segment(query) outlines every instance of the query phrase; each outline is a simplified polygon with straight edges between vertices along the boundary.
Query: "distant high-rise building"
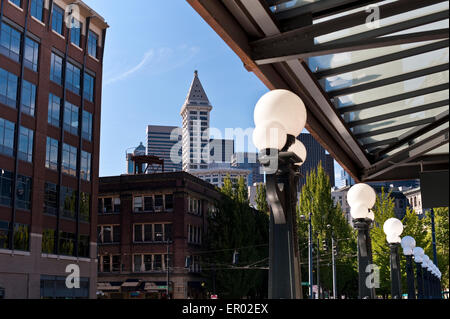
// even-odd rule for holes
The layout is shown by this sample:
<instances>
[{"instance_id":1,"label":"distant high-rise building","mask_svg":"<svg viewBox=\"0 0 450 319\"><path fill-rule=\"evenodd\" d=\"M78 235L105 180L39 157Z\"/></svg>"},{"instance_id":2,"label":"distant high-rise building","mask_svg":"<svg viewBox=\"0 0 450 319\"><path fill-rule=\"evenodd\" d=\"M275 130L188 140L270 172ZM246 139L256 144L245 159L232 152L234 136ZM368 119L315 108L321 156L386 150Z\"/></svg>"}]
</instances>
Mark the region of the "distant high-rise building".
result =
<instances>
[{"instance_id":1,"label":"distant high-rise building","mask_svg":"<svg viewBox=\"0 0 450 319\"><path fill-rule=\"evenodd\" d=\"M133 156L138 156L145 155L146 151L145 147L142 142L141 142L139 146L134 149L133 153L127 153L127 173L130 174L134 174L135 170L135 163L133 159ZM144 168L142 165L141 170L145 169Z\"/></svg>"},{"instance_id":2,"label":"distant high-rise building","mask_svg":"<svg viewBox=\"0 0 450 319\"><path fill-rule=\"evenodd\" d=\"M232 156L234 153L234 140L230 139L210 139L210 162L221 163L231 163Z\"/></svg>"},{"instance_id":3,"label":"distant high-rise building","mask_svg":"<svg viewBox=\"0 0 450 319\"><path fill-rule=\"evenodd\" d=\"M181 128L173 126L161 126L149 125L147 128L147 155L152 155L164 160L164 168L165 172L182 171L182 163L177 161L181 160L182 155L182 151L181 147L178 148L174 146L181 141Z\"/></svg>"},{"instance_id":4,"label":"distant high-rise building","mask_svg":"<svg viewBox=\"0 0 450 319\"><path fill-rule=\"evenodd\" d=\"M241 153L236 153L232 155L231 164L232 167L241 169L245 169L250 171L248 178L248 186L252 186L256 183L264 183L264 175L260 171L261 166L258 160L258 154L253 152L239 152Z\"/></svg>"},{"instance_id":5,"label":"distant high-rise building","mask_svg":"<svg viewBox=\"0 0 450 319\"><path fill-rule=\"evenodd\" d=\"M204 149L208 150L209 139L209 128L210 118L209 114L212 109L211 105L200 81L198 75L198 71L194 71L194 78L192 82L187 96L180 113L183 119L182 126L182 165L183 171L187 171L201 169L207 169L209 160L209 152L203 152Z\"/></svg>"},{"instance_id":6,"label":"distant high-rise building","mask_svg":"<svg viewBox=\"0 0 450 319\"><path fill-rule=\"evenodd\" d=\"M310 134L302 133L298 139L305 145L307 152L307 157L306 161L300 168L301 177L299 181L299 187L301 188L306 182L306 177L309 172L316 169L316 168L321 161L322 166L328 175L330 179L331 186L334 188L335 184L334 161L331 155L327 154L325 150Z\"/></svg>"},{"instance_id":7,"label":"distant high-rise building","mask_svg":"<svg viewBox=\"0 0 450 319\"><path fill-rule=\"evenodd\" d=\"M350 186L354 185L355 183L354 179L351 177L349 173L347 173L343 168L340 173L340 179L339 183L340 183L339 187L343 187Z\"/></svg>"}]
</instances>

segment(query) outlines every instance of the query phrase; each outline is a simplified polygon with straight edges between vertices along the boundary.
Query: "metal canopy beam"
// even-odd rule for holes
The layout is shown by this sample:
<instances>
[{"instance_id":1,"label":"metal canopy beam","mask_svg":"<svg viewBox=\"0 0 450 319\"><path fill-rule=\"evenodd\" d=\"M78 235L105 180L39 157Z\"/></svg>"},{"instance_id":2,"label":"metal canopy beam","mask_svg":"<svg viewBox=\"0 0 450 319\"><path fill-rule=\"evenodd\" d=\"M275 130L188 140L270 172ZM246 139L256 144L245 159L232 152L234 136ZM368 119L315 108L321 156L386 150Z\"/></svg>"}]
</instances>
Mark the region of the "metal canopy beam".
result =
<instances>
[{"instance_id":1,"label":"metal canopy beam","mask_svg":"<svg viewBox=\"0 0 450 319\"><path fill-rule=\"evenodd\" d=\"M436 155L430 155L428 156L423 156L418 158L412 162L400 164L393 170L387 172L371 179L365 179L364 182L394 180L419 179L421 171L432 171L449 170L449 161L448 156Z\"/></svg>"},{"instance_id":2,"label":"metal canopy beam","mask_svg":"<svg viewBox=\"0 0 450 319\"><path fill-rule=\"evenodd\" d=\"M443 100L432 103L427 104L405 109L400 111L392 112L372 117L365 119L348 122L347 124L350 128L362 125L374 123L398 117L416 113L425 111L449 105L449 99Z\"/></svg>"},{"instance_id":3,"label":"metal canopy beam","mask_svg":"<svg viewBox=\"0 0 450 319\"><path fill-rule=\"evenodd\" d=\"M312 14L316 17L322 17L331 15L346 11L371 4L380 1L378 0L329 0L325 1L321 1L315 2L301 6L277 13L275 11L275 16L277 20L281 20L292 19L301 16L305 14ZM267 0L266 3L277 2L285 2L285 0Z\"/></svg>"},{"instance_id":4,"label":"metal canopy beam","mask_svg":"<svg viewBox=\"0 0 450 319\"><path fill-rule=\"evenodd\" d=\"M383 134L394 132L408 128L414 127L422 125L429 124L434 122L434 118L427 118L419 120L407 122L402 124L391 126L384 128L355 134L356 139L360 139Z\"/></svg>"},{"instance_id":5,"label":"metal canopy beam","mask_svg":"<svg viewBox=\"0 0 450 319\"><path fill-rule=\"evenodd\" d=\"M349 15L319 23L310 25L255 41L251 44L253 48L255 59L258 63L262 63L269 58L286 56L290 58L302 58L311 56L312 52L325 50L318 51L319 45L316 50L310 46L305 47L305 40L344 29L366 24L367 14L364 10ZM448 18L448 11L443 11L423 17L402 22L355 35L347 38L335 40L327 44L334 45L343 41L354 43L361 39L374 38L378 36L392 33L428 23ZM423 1L417 0L410 0L406 1L400 1L379 6L381 17L385 18L406 12L407 11L417 9L444 1L442 0ZM312 55L323 55L322 53ZM275 60L272 62L281 62Z\"/></svg>"},{"instance_id":6,"label":"metal canopy beam","mask_svg":"<svg viewBox=\"0 0 450 319\"><path fill-rule=\"evenodd\" d=\"M396 138L392 138L390 139L382 140L380 141L367 143L362 145L363 147L364 148L368 150L379 146L387 145L391 143L397 142L399 140Z\"/></svg>"},{"instance_id":7,"label":"metal canopy beam","mask_svg":"<svg viewBox=\"0 0 450 319\"><path fill-rule=\"evenodd\" d=\"M355 34L327 42L327 43L331 44L352 42L360 40L365 40L379 37L410 29L428 24L439 21L444 20L449 18L449 14L448 10L433 13L425 16L412 19L378 28L368 31Z\"/></svg>"},{"instance_id":8,"label":"metal canopy beam","mask_svg":"<svg viewBox=\"0 0 450 319\"><path fill-rule=\"evenodd\" d=\"M364 103L349 106L340 108L337 110L342 114L352 112L359 111L371 108L382 105L384 105L404 100L419 96L425 95L449 89L449 83L442 84L426 88L412 91L380 99Z\"/></svg>"},{"instance_id":9,"label":"metal canopy beam","mask_svg":"<svg viewBox=\"0 0 450 319\"><path fill-rule=\"evenodd\" d=\"M380 87L417 78L436 73L447 71L449 68L449 63L439 65L398 75L391 77L354 86L337 90L327 92L330 98L334 98L336 97L343 96Z\"/></svg>"},{"instance_id":10,"label":"metal canopy beam","mask_svg":"<svg viewBox=\"0 0 450 319\"><path fill-rule=\"evenodd\" d=\"M186 0L198 13L215 31L240 58L247 70L254 72L257 77L270 89L287 89L306 96L307 92L300 92L289 84L274 66L270 65L257 66L251 58L251 52L249 44L249 37L233 15L232 16L222 2L217 0ZM355 180L359 181L362 167L353 153L344 151L341 143L335 139L341 136L333 130L326 129L323 124L313 113L308 110L308 121L306 125L307 129L327 150L338 162ZM258 8L261 15L270 19L269 13L265 12L262 8ZM309 96L307 103L308 107L313 107L314 102ZM259 1L252 1L247 4L254 5L252 4L260 5ZM248 18L254 23L253 17ZM273 32L278 31L273 26ZM355 143L357 142L350 136Z\"/></svg>"},{"instance_id":11,"label":"metal canopy beam","mask_svg":"<svg viewBox=\"0 0 450 319\"><path fill-rule=\"evenodd\" d=\"M283 11L274 13L275 19L279 21L286 19L290 19L299 16L312 13L313 15L318 12L327 11L327 15L338 13L342 10L349 10L349 6L356 7L361 7L377 1L332 0L327 0L317 2ZM322 22L308 28L302 28L290 31L289 34L306 35L312 37L363 24L366 22L368 14L365 10L357 12L333 19L333 20ZM416 0L401 0L399 1L379 6L380 17L386 18L395 15L435 4L445 0L430 0L426 1ZM280 36L285 36L285 33Z\"/></svg>"},{"instance_id":12,"label":"metal canopy beam","mask_svg":"<svg viewBox=\"0 0 450 319\"><path fill-rule=\"evenodd\" d=\"M398 137L396 141L390 144L385 148L376 152L376 157L378 158L400 146L410 142L420 136L444 124L449 121L449 111L447 110L435 117L433 123L426 125L421 125L413 129Z\"/></svg>"},{"instance_id":13,"label":"metal canopy beam","mask_svg":"<svg viewBox=\"0 0 450 319\"><path fill-rule=\"evenodd\" d=\"M378 178L384 174L393 170L406 163L411 162L431 151L441 146L449 143L449 129L446 128L422 141L416 143L411 146L376 163L362 174L362 180L372 180Z\"/></svg>"},{"instance_id":14,"label":"metal canopy beam","mask_svg":"<svg viewBox=\"0 0 450 319\"><path fill-rule=\"evenodd\" d=\"M300 39L289 41L281 45L277 44L272 44L266 43L264 47L254 43L251 44L253 52L252 55L253 60L259 65L287 61L297 59L305 59L310 57L341 53L346 52L363 50L410 43L446 39L448 38L449 29L437 29L437 30L418 32L386 37L361 40L342 43L312 45L308 45Z\"/></svg>"},{"instance_id":15,"label":"metal canopy beam","mask_svg":"<svg viewBox=\"0 0 450 319\"><path fill-rule=\"evenodd\" d=\"M350 72L374 66L418 55L441 49L446 48L450 45L446 39L442 41L434 42L430 44L425 45L382 56L377 57L359 62L349 64L334 68L322 70L315 73L316 78L320 79Z\"/></svg>"}]
</instances>

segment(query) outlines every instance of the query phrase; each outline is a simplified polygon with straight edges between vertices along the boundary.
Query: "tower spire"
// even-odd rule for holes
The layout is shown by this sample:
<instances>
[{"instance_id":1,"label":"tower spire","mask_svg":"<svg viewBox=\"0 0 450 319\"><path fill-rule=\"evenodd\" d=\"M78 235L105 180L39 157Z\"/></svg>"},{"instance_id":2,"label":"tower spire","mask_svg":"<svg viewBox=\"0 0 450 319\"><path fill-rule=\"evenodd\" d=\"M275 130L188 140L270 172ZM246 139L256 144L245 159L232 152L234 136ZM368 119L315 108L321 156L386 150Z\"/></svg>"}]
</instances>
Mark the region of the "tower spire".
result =
<instances>
[{"instance_id":1,"label":"tower spire","mask_svg":"<svg viewBox=\"0 0 450 319\"><path fill-rule=\"evenodd\" d=\"M198 76L198 70L194 70L194 77L187 95L184 105L187 106L193 105L198 106L209 106L211 105L209 100L203 87Z\"/></svg>"}]
</instances>

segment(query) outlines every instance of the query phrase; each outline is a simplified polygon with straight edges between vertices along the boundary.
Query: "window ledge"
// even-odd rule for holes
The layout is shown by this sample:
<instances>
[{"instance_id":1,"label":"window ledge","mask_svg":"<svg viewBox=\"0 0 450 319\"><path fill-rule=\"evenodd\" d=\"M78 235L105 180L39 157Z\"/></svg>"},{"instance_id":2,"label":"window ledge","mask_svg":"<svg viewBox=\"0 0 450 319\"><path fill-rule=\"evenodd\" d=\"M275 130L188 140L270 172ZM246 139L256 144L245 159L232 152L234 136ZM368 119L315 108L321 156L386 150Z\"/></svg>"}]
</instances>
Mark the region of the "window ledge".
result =
<instances>
[{"instance_id":1,"label":"window ledge","mask_svg":"<svg viewBox=\"0 0 450 319\"><path fill-rule=\"evenodd\" d=\"M83 262L89 262L93 261L89 258L78 257L74 257L61 255L48 254L42 253L41 256L43 258L55 259L60 260L80 261Z\"/></svg>"},{"instance_id":2,"label":"window ledge","mask_svg":"<svg viewBox=\"0 0 450 319\"><path fill-rule=\"evenodd\" d=\"M72 46L73 46L82 52L83 52L83 49L77 45L71 42Z\"/></svg>"},{"instance_id":3,"label":"window ledge","mask_svg":"<svg viewBox=\"0 0 450 319\"><path fill-rule=\"evenodd\" d=\"M22 8L18 6L14 3L10 1L8 1L9 3L10 4L17 9L23 12L23 9Z\"/></svg>"},{"instance_id":4,"label":"window ledge","mask_svg":"<svg viewBox=\"0 0 450 319\"><path fill-rule=\"evenodd\" d=\"M31 256L30 252L21 251L11 250L4 249L0 249L0 254L10 255L13 256L17 255L22 256Z\"/></svg>"},{"instance_id":5,"label":"window ledge","mask_svg":"<svg viewBox=\"0 0 450 319\"><path fill-rule=\"evenodd\" d=\"M53 34L54 34L63 39L64 41L65 39L65 37L54 30L52 29Z\"/></svg>"},{"instance_id":6,"label":"window ledge","mask_svg":"<svg viewBox=\"0 0 450 319\"><path fill-rule=\"evenodd\" d=\"M30 15L33 20L45 27L45 23L36 18L32 15Z\"/></svg>"},{"instance_id":7,"label":"window ledge","mask_svg":"<svg viewBox=\"0 0 450 319\"><path fill-rule=\"evenodd\" d=\"M99 62L100 62L100 60L93 56L89 54L88 53L89 57L91 57L94 61Z\"/></svg>"}]
</instances>

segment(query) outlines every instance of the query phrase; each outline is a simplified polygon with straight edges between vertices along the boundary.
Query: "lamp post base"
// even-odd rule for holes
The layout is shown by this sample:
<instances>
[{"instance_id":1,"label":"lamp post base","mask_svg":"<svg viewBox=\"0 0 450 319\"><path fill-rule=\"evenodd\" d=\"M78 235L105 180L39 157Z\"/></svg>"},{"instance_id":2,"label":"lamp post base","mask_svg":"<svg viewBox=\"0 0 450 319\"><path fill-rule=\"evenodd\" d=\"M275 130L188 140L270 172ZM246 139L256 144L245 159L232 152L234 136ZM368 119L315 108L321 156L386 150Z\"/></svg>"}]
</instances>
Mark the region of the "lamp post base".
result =
<instances>
[{"instance_id":1,"label":"lamp post base","mask_svg":"<svg viewBox=\"0 0 450 319\"><path fill-rule=\"evenodd\" d=\"M354 222L354 226L358 233L357 246L358 244L358 261L359 283L359 299L375 299L375 282L372 280L374 279L371 271L375 270L371 268L372 260L370 242L369 232L370 220L364 219L355 219Z\"/></svg>"}]
</instances>

